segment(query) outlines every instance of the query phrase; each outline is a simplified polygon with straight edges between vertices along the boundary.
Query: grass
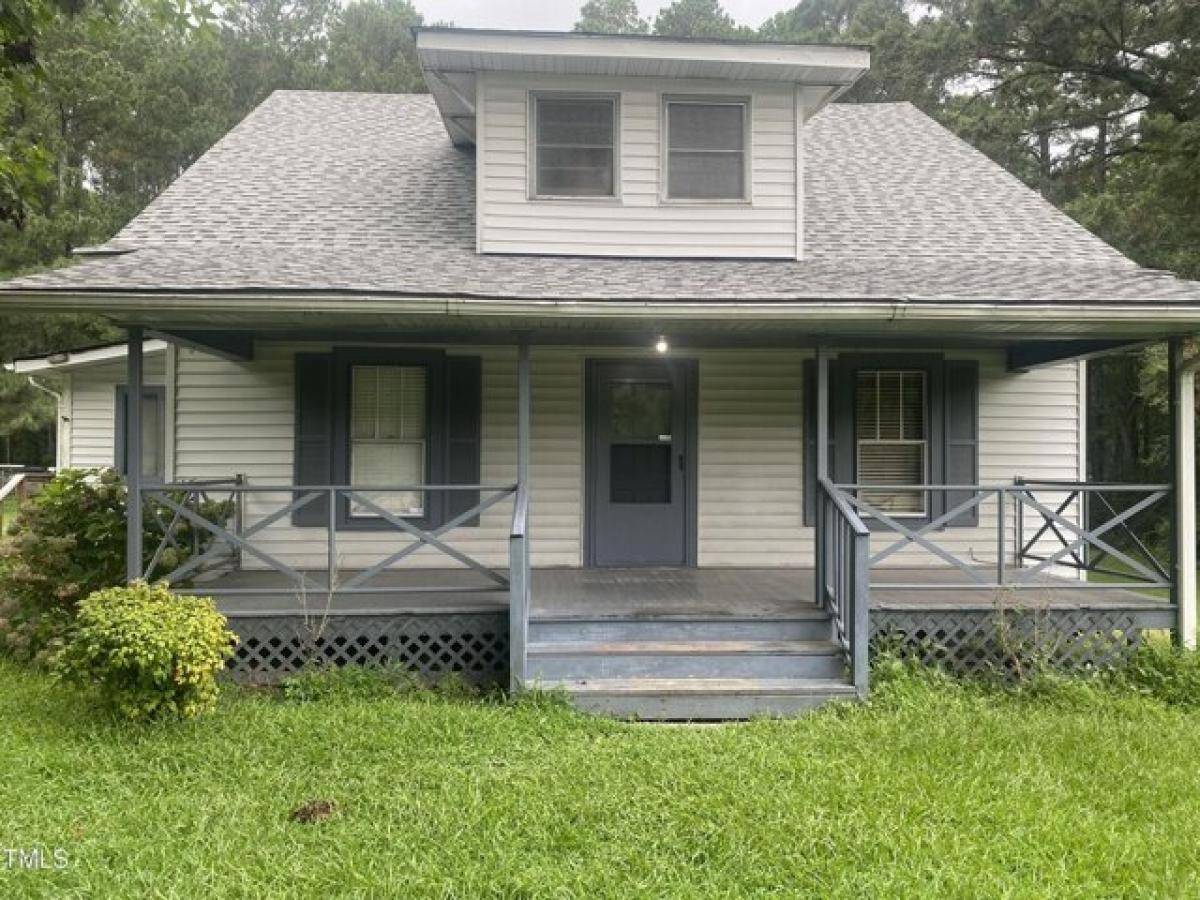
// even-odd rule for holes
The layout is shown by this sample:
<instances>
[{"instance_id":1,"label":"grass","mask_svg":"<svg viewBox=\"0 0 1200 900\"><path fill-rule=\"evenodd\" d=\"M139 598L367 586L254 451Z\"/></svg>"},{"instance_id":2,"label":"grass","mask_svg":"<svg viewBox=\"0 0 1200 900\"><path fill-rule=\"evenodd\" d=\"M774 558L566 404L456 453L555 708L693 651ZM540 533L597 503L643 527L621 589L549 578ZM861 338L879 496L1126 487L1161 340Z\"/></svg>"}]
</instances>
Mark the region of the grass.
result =
<instances>
[{"instance_id":1,"label":"grass","mask_svg":"<svg viewBox=\"0 0 1200 900\"><path fill-rule=\"evenodd\" d=\"M1195 896L1200 894L1200 765L1200 715L1135 694L1068 685L1021 697L925 678L892 680L866 706L828 710L794 721L703 727L633 725L590 718L543 699L520 703L334 692L317 702L288 701L273 695L231 692L212 717L191 723L137 728L112 722L48 679L0 664L0 765L5 773L0 829L4 847L64 847L70 859L61 871L0 870L0 895L7 897L746 897L1036 897ZM333 808L327 821L295 823L289 813L310 800L317 819Z\"/></svg>"}]
</instances>

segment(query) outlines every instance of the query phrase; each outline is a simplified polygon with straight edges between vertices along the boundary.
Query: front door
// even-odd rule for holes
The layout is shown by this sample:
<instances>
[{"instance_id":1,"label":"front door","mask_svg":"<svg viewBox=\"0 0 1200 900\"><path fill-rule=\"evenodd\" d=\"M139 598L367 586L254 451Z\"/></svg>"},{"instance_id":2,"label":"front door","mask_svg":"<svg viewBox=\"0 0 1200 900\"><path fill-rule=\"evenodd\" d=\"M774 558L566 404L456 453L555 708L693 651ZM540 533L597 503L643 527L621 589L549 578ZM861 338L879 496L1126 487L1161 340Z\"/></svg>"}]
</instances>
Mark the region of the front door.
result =
<instances>
[{"instance_id":1,"label":"front door","mask_svg":"<svg viewBox=\"0 0 1200 900\"><path fill-rule=\"evenodd\" d=\"M694 532L694 442L695 364L688 360L591 361L590 365L587 413L589 441L587 475L589 564L596 566L678 566L694 564L693 538Z\"/></svg>"}]
</instances>

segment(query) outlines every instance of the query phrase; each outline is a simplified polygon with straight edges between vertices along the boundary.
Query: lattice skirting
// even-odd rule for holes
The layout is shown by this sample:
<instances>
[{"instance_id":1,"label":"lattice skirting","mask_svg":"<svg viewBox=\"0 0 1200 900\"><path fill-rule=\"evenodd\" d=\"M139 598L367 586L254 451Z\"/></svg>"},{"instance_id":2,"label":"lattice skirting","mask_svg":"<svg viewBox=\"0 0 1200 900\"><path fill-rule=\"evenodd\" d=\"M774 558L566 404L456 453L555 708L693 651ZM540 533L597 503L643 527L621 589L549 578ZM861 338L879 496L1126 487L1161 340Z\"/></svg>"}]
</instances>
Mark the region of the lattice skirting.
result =
<instances>
[{"instance_id":1,"label":"lattice skirting","mask_svg":"<svg viewBox=\"0 0 1200 900\"><path fill-rule=\"evenodd\" d=\"M872 651L888 650L925 664L941 666L958 674L1014 674L1018 666L1039 662L1068 671L1112 665L1126 658L1141 643L1147 631L1172 627L1170 611L1113 608L969 609L912 608L871 610Z\"/></svg>"},{"instance_id":2,"label":"lattice skirting","mask_svg":"<svg viewBox=\"0 0 1200 900\"><path fill-rule=\"evenodd\" d=\"M509 643L507 612L487 613L334 616L307 624L301 616L231 616L228 623L241 640L230 663L231 674L238 680L268 684L311 663L342 665L400 665L431 680L455 673L475 684L507 683Z\"/></svg>"}]
</instances>

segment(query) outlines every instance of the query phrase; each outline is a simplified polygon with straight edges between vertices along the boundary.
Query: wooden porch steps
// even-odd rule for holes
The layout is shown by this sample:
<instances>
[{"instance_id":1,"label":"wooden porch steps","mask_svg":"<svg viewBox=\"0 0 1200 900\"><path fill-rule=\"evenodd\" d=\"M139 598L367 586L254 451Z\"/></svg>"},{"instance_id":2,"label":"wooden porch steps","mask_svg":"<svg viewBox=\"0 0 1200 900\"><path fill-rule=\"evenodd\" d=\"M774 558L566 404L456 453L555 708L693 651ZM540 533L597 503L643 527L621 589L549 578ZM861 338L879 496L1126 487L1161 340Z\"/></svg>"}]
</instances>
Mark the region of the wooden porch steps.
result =
<instances>
[{"instance_id":1,"label":"wooden porch steps","mask_svg":"<svg viewBox=\"0 0 1200 900\"><path fill-rule=\"evenodd\" d=\"M670 678L608 678L603 679L545 682L543 686L552 689L565 689L579 708L600 714L651 721L712 721L746 719L756 716L792 716L814 709L832 701L851 701L856 696L852 686L840 679Z\"/></svg>"},{"instance_id":2,"label":"wooden porch steps","mask_svg":"<svg viewBox=\"0 0 1200 900\"><path fill-rule=\"evenodd\" d=\"M794 715L833 700L854 699L855 693L847 678L842 651L832 639L832 624L824 611L808 606L791 613L765 616L688 616L684 615L539 617L531 619L527 674L529 683L569 692L578 707L603 714L650 720L714 720L747 718L758 715Z\"/></svg>"}]
</instances>

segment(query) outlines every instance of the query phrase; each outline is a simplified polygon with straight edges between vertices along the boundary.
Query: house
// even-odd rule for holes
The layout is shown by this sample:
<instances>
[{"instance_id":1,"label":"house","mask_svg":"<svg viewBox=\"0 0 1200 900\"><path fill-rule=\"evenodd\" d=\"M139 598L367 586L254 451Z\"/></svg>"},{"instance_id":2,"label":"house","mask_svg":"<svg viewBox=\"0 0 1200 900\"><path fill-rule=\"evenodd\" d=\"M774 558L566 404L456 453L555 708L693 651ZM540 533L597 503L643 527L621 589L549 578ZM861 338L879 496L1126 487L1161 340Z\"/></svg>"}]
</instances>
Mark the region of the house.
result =
<instances>
[{"instance_id":1,"label":"house","mask_svg":"<svg viewBox=\"0 0 1200 900\"><path fill-rule=\"evenodd\" d=\"M122 413L129 483L154 524L131 529L128 570L216 597L243 638L236 666L247 676L270 678L311 654L337 662L394 659L422 670L563 686L586 708L653 718L725 718L792 711L868 691L867 642L887 637L923 654L968 666L994 653L997 603L1034 609L1054 628L1058 657L1088 661L1136 642L1147 627L1195 635L1192 404L1177 401L1194 376L1181 338L1200 330L1200 285L1136 266L911 105L833 103L870 66L867 48L425 28L415 38L430 95L275 92L113 239L71 266L0 285L0 305L42 312L99 312L129 330L124 372L96 381L107 408L121 391L152 398ZM1087 482L1084 359L1153 341L1170 343L1179 477L1170 485L1106 485ZM162 472L140 441L161 383ZM1174 510L1171 547L1153 546L1142 526L1147 515ZM183 525L207 536L173 572L164 563ZM70 461L80 462L78 405Z\"/></svg>"},{"instance_id":2,"label":"house","mask_svg":"<svg viewBox=\"0 0 1200 900\"><path fill-rule=\"evenodd\" d=\"M6 371L24 376L56 398L56 469L113 467L126 473L125 432L126 374L126 345L122 343L82 348L43 356L17 359L5 365ZM144 475L150 479L165 480L171 453L166 437L174 431L167 417L174 410L165 403L169 392L174 397L174 383L167 384L168 351L173 364L174 348L164 340L146 340L143 345L144 370L141 455Z\"/></svg>"}]
</instances>

